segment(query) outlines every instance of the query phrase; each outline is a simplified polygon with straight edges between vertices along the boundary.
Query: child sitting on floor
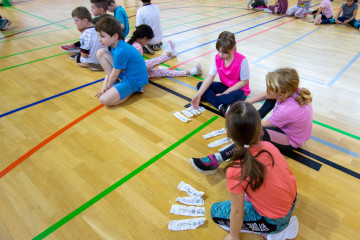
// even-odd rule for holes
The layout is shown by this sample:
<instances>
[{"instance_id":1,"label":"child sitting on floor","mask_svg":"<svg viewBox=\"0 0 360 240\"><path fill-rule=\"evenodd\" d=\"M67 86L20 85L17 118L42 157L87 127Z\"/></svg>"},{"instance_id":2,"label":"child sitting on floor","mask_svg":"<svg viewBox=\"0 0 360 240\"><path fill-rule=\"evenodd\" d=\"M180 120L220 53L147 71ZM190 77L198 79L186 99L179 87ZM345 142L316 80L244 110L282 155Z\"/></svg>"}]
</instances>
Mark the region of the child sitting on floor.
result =
<instances>
[{"instance_id":1,"label":"child sitting on floor","mask_svg":"<svg viewBox=\"0 0 360 240\"><path fill-rule=\"evenodd\" d=\"M177 53L175 49L175 44L169 39L169 46L165 54L145 61L148 71L148 78L160 77L164 77L166 76L171 77L175 77L191 75L200 75L202 72L201 65L199 64L194 67L189 71L189 70L184 71L170 70L166 68L162 68L156 69L153 67L172 58L177 56ZM132 36L128 41L128 43L133 45L142 55L143 53L143 47L152 39L154 35L151 27L145 24L143 24L138 26Z\"/></svg>"}]
</instances>

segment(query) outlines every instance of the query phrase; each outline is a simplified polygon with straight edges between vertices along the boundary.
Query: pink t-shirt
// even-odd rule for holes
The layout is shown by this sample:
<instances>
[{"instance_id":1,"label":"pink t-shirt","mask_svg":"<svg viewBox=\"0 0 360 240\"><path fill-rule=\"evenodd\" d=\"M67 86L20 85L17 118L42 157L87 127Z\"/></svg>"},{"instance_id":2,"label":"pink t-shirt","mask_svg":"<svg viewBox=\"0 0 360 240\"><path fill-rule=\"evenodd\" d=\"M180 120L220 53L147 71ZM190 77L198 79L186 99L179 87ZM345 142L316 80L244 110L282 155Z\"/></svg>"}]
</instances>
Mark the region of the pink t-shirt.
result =
<instances>
[{"instance_id":1,"label":"pink t-shirt","mask_svg":"<svg viewBox=\"0 0 360 240\"><path fill-rule=\"evenodd\" d=\"M230 65L227 67L225 66L225 62L218 54L215 56L215 60L217 71L219 75L220 81L227 86L230 87L234 86L236 84L241 81L240 76L241 66L242 62L246 57L238 52L234 52L234 58ZM249 80L247 84L247 85L242 88L241 90L243 90L246 96L250 94ZM243 79L246 80L248 79Z\"/></svg>"},{"instance_id":2,"label":"pink t-shirt","mask_svg":"<svg viewBox=\"0 0 360 240\"><path fill-rule=\"evenodd\" d=\"M295 199L297 190L296 181L295 177L291 171L284 157L276 147L271 142L262 141L257 145L251 146L249 150L255 156L260 150L264 149L271 153L274 159L274 166L272 166L271 157L266 153L262 153L256 158L261 162L267 166L267 173L266 178L262 186L257 191L253 192L250 186L245 190L247 184L247 180L244 180L240 185L241 168L229 168L226 174L227 184L227 188L231 193L240 194L245 191L254 207L260 215L273 219L281 218L286 216L290 210Z\"/></svg>"},{"instance_id":3,"label":"pink t-shirt","mask_svg":"<svg viewBox=\"0 0 360 240\"><path fill-rule=\"evenodd\" d=\"M320 3L320 7L324 8L322 10L322 14L323 14L328 18L334 17L333 16L333 8L331 4L331 1L329 0L322 0L321 4Z\"/></svg>"},{"instance_id":4,"label":"pink t-shirt","mask_svg":"<svg viewBox=\"0 0 360 240\"><path fill-rule=\"evenodd\" d=\"M134 41L132 45L134 47L141 53L142 56L143 54L143 50L141 44L137 43L139 42ZM128 42L130 39L129 38L124 41Z\"/></svg>"},{"instance_id":5,"label":"pink t-shirt","mask_svg":"<svg viewBox=\"0 0 360 240\"><path fill-rule=\"evenodd\" d=\"M313 112L312 104L310 103L304 106L301 106L296 102L295 97L297 96L297 92L291 97L287 98L284 102L277 101L277 103L269 120L271 124L281 129L288 136L289 142L294 148L300 147L306 141L311 137L312 128Z\"/></svg>"}]
</instances>

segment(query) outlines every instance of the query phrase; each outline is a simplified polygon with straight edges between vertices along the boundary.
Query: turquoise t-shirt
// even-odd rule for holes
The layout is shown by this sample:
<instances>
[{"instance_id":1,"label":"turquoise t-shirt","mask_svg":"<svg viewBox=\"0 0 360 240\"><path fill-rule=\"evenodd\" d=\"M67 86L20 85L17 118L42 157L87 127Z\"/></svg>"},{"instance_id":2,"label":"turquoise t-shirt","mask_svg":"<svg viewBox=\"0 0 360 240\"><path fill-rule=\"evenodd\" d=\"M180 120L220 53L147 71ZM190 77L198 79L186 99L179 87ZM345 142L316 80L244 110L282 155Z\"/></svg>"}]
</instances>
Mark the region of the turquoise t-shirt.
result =
<instances>
[{"instance_id":1,"label":"turquoise t-shirt","mask_svg":"<svg viewBox=\"0 0 360 240\"><path fill-rule=\"evenodd\" d=\"M114 16L124 25L123 34L124 39L129 33L129 28L130 30L129 23L129 22L127 14L124 8L120 6L115 10L114 15Z\"/></svg>"},{"instance_id":2,"label":"turquoise t-shirt","mask_svg":"<svg viewBox=\"0 0 360 240\"><path fill-rule=\"evenodd\" d=\"M125 70L119 74L119 78L123 80L128 80L139 88L141 88L148 83L148 75L146 66L145 61L139 51L131 45L127 43L120 39L116 48L115 49L111 47L111 52L113 56L113 69L120 69Z\"/></svg>"}]
</instances>

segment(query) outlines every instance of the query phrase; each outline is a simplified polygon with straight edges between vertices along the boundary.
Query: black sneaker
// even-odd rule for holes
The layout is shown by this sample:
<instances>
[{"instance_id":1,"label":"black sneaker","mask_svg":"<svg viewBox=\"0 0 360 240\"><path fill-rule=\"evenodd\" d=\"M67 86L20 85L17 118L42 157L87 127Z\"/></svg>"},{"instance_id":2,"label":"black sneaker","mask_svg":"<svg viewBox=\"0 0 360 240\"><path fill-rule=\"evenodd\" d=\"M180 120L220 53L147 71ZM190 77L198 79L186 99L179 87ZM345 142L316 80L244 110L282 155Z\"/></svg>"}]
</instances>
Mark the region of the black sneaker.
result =
<instances>
[{"instance_id":1,"label":"black sneaker","mask_svg":"<svg viewBox=\"0 0 360 240\"><path fill-rule=\"evenodd\" d=\"M72 54L74 55L70 55L70 59L75 60L77 55L79 54Z\"/></svg>"},{"instance_id":2,"label":"black sneaker","mask_svg":"<svg viewBox=\"0 0 360 240\"><path fill-rule=\"evenodd\" d=\"M215 174L219 166L216 160L214 155L209 155L209 156L202 158L191 158L190 161L193 166L198 172L202 173L211 174Z\"/></svg>"},{"instance_id":3,"label":"black sneaker","mask_svg":"<svg viewBox=\"0 0 360 240\"><path fill-rule=\"evenodd\" d=\"M144 53L154 55L155 53L155 52L149 45L145 45L144 47L143 45L143 49Z\"/></svg>"},{"instance_id":4,"label":"black sneaker","mask_svg":"<svg viewBox=\"0 0 360 240\"><path fill-rule=\"evenodd\" d=\"M226 117L226 115L229 110L231 105L228 105L222 104L219 109L220 112L222 116Z\"/></svg>"}]
</instances>

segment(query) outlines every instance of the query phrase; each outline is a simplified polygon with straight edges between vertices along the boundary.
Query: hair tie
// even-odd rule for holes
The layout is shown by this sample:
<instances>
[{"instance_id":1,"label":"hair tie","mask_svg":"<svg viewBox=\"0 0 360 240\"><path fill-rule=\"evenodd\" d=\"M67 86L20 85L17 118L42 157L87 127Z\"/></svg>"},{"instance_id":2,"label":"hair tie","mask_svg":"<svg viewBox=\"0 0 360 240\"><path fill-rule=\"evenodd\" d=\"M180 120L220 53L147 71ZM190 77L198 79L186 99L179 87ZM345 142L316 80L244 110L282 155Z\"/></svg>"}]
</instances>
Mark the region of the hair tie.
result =
<instances>
[{"instance_id":1,"label":"hair tie","mask_svg":"<svg viewBox=\"0 0 360 240\"><path fill-rule=\"evenodd\" d=\"M244 145L244 148L249 148L249 145Z\"/></svg>"},{"instance_id":2,"label":"hair tie","mask_svg":"<svg viewBox=\"0 0 360 240\"><path fill-rule=\"evenodd\" d=\"M300 89L299 87L296 92L298 93Z\"/></svg>"}]
</instances>

